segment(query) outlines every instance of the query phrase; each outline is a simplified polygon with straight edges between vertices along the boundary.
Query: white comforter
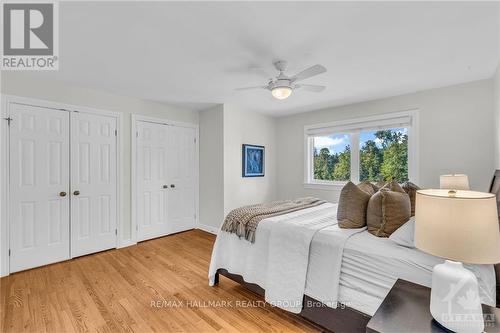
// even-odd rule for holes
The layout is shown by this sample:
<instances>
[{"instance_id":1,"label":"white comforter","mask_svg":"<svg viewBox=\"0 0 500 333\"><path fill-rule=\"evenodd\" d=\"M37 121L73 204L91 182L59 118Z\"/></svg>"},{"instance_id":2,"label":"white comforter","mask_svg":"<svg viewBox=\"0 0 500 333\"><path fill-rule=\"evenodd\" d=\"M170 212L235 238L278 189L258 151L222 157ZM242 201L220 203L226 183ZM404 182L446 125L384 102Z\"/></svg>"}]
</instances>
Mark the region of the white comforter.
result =
<instances>
[{"instance_id":1,"label":"white comforter","mask_svg":"<svg viewBox=\"0 0 500 333\"><path fill-rule=\"evenodd\" d=\"M232 234L220 232L215 243L209 271L209 284L213 285L215 274L218 268L224 268L234 274L242 275L246 282L255 283L265 289L265 300L271 304L294 313L299 313L302 308L302 300L305 291L311 241L319 230L325 230L331 235L335 235L327 242L321 243L320 248L311 250L332 254L324 260L321 283L316 284L313 293L315 298L335 308L338 295L338 289L343 246L350 236L365 229L340 230L337 225L337 204L327 203L319 206L287 214L266 219L260 222L257 230L255 243L252 244Z\"/></svg>"},{"instance_id":2,"label":"white comforter","mask_svg":"<svg viewBox=\"0 0 500 333\"><path fill-rule=\"evenodd\" d=\"M218 268L225 268L231 273L241 275L246 282L257 284L266 290L266 301L296 313L300 311L304 294L322 302L328 306L335 308L340 303L370 315L374 313L398 277L430 287L432 267L444 260L419 251L399 246L390 239L375 237L363 229L340 229L337 224L336 215L337 204L325 204L319 206L260 221L254 244L227 232L219 232L214 247L209 272L209 284L213 286L215 274ZM478 276L481 302L495 306L495 273L492 265L472 265L468 267Z\"/></svg>"},{"instance_id":3,"label":"white comforter","mask_svg":"<svg viewBox=\"0 0 500 333\"><path fill-rule=\"evenodd\" d=\"M314 240L311 244L308 267L305 293L309 296L332 308L336 308L339 300L339 295L341 268L345 246L350 237L367 229L366 228L354 229L341 229L336 223L335 225L324 229L315 235Z\"/></svg>"},{"instance_id":4,"label":"white comforter","mask_svg":"<svg viewBox=\"0 0 500 333\"><path fill-rule=\"evenodd\" d=\"M417 249L400 246L390 239L377 237L365 231L349 238L344 247L339 285L340 291L338 301L347 306L368 314L373 315L395 282L399 278L431 288L433 266L442 263L444 259L433 256ZM478 280L481 302L495 307L496 293L496 280L493 265L477 265L465 264L464 266L475 274ZM320 253L312 253L308 264L313 267L317 267L323 259ZM309 282L322 277L309 274L307 278L309 287ZM311 247L311 251L317 239L316 236ZM306 294L309 295L309 288L306 289Z\"/></svg>"}]
</instances>

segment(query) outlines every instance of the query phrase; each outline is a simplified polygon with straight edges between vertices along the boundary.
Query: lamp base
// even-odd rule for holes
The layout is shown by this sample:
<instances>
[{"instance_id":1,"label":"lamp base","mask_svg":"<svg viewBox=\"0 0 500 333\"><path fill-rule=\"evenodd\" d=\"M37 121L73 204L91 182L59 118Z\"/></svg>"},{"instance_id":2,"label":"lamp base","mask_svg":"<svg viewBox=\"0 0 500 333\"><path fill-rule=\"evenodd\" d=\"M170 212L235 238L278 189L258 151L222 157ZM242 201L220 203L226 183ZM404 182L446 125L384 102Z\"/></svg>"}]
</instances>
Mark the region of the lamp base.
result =
<instances>
[{"instance_id":1,"label":"lamp base","mask_svg":"<svg viewBox=\"0 0 500 333\"><path fill-rule=\"evenodd\" d=\"M447 260L442 264L436 265L433 269L430 307L430 311L434 319L442 326L452 331L459 333L476 333L483 332L484 328L484 321L478 289L478 282L476 276L470 271L464 268L462 263Z\"/></svg>"}]
</instances>

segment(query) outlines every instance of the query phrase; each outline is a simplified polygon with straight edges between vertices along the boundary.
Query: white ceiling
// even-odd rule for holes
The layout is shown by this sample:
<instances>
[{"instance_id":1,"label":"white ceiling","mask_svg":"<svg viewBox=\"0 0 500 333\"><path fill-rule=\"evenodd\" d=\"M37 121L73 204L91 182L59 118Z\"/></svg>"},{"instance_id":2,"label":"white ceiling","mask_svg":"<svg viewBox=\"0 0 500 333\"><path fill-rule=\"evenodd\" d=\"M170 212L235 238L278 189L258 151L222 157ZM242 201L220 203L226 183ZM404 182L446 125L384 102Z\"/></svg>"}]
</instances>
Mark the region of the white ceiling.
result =
<instances>
[{"instance_id":1,"label":"white ceiling","mask_svg":"<svg viewBox=\"0 0 500 333\"><path fill-rule=\"evenodd\" d=\"M54 72L24 73L128 96L181 105L193 109L203 109L215 103L233 103L243 108L273 115L282 115L383 97L491 77L498 62L497 33L498 3L448 2L433 3L401 2L315 2L197 2L60 2L60 71ZM264 85L268 77L263 71L273 74L272 60L285 59L290 63L288 73L292 74L317 63L327 66L328 72L302 83L327 85L327 89L321 93L298 91L287 100L281 101L273 99L268 91L234 91L238 87Z\"/></svg>"}]
</instances>

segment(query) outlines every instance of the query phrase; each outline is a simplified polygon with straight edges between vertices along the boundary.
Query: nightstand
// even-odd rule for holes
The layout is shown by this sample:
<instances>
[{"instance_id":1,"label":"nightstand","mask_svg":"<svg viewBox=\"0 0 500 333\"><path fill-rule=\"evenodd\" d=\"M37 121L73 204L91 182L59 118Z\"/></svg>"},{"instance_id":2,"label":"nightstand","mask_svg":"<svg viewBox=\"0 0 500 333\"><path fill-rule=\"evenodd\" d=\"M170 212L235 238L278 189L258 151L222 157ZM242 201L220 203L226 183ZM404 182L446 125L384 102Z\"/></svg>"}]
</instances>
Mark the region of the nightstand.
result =
<instances>
[{"instance_id":1,"label":"nightstand","mask_svg":"<svg viewBox=\"0 0 500 333\"><path fill-rule=\"evenodd\" d=\"M409 282L405 280L398 279L374 315L368 323L366 329L367 333L434 333L451 332L441 327L432 317L429 309L430 299L430 288ZM500 309L489 306L483 304L483 313L493 320L485 322L485 332L500 332Z\"/></svg>"}]
</instances>

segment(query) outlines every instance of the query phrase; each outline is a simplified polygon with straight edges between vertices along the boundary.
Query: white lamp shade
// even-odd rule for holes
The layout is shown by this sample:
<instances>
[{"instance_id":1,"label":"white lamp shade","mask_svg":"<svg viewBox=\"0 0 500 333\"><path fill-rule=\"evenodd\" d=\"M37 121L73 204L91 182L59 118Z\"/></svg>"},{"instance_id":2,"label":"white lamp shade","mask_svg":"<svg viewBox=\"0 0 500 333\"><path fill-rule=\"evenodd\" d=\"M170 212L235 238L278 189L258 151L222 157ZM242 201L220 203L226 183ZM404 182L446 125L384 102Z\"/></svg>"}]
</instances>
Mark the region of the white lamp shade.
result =
<instances>
[{"instance_id":1,"label":"white lamp shade","mask_svg":"<svg viewBox=\"0 0 500 333\"><path fill-rule=\"evenodd\" d=\"M477 264L492 264L500 262L500 234L496 198L494 194L471 191L450 191L442 189L438 190L419 190L416 195L415 230L415 239L416 247L430 254L451 260Z\"/></svg>"},{"instance_id":2,"label":"white lamp shade","mask_svg":"<svg viewBox=\"0 0 500 333\"><path fill-rule=\"evenodd\" d=\"M440 188L443 189L468 190L470 190L468 176L464 174L451 174L449 175L441 175L440 178Z\"/></svg>"}]
</instances>

